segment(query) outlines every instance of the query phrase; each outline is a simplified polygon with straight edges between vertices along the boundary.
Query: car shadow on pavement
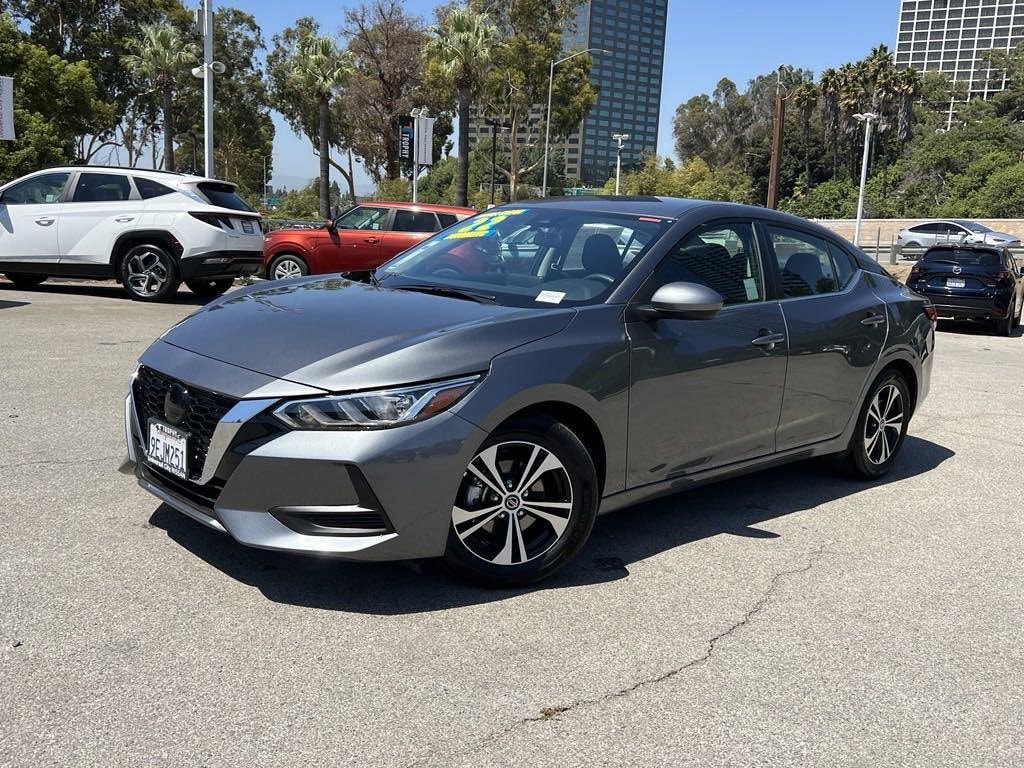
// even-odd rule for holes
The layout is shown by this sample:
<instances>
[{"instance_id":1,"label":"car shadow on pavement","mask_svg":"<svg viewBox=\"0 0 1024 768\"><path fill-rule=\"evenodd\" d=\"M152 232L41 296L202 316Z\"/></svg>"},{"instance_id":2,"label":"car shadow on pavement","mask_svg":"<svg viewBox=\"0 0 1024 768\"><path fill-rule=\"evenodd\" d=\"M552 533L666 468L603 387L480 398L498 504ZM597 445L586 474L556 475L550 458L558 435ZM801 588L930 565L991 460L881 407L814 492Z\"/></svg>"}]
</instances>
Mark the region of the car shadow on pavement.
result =
<instances>
[{"instance_id":1,"label":"car shadow on pavement","mask_svg":"<svg viewBox=\"0 0 1024 768\"><path fill-rule=\"evenodd\" d=\"M871 488L927 473L954 455L953 450L911 435L893 473L877 484L845 479L823 460L803 462L716 484L628 508L599 518L585 550L559 574L535 587L511 590L482 589L457 581L433 561L418 563L355 563L247 548L162 504L149 519L150 524L166 531L170 538L231 578L257 588L271 601L320 609L381 615L428 612L507 599L532 591L602 583L628 577L629 565L665 551L721 534L763 539L779 538L779 534L758 526L775 519L817 507Z\"/></svg>"},{"instance_id":2,"label":"car shadow on pavement","mask_svg":"<svg viewBox=\"0 0 1024 768\"><path fill-rule=\"evenodd\" d=\"M116 299L126 301L133 300L120 284L112 282L80 282L76 281L58 282L48 281L32 288L28 293L39 293L72 295ZM160 301L164 304L199 305L209 303L210 299L197 296L186 289L182 288L173 297ZM13 284L0 281L0 289L18 290Z\"/></svg>"},{"instance_id":3,"label":"car shadow on pavement","mask_svg":"<svg viewBox=\"0 0 1024 768\"><path fill-rule=\"evenodd\" d=\"M30 305L30 302L20 301L14 301L0 300L0 310L5 309L21 307Z\"/></svg>"},{"instance_id":4,"label":"car shadow on pavement","mask_svg":"<svg viewBox=\"0 0 1024 768\"><path fill-rule=\"evenodd\" d=\"M1000 338L991 322L967 320L940 320L937 329L938 333L948 333L956 335L973 336L984 336ZM1012 331L1011 337L1019 337L1024 336L1024 326L1019 326Z\"/></svg>"}]
</instances>

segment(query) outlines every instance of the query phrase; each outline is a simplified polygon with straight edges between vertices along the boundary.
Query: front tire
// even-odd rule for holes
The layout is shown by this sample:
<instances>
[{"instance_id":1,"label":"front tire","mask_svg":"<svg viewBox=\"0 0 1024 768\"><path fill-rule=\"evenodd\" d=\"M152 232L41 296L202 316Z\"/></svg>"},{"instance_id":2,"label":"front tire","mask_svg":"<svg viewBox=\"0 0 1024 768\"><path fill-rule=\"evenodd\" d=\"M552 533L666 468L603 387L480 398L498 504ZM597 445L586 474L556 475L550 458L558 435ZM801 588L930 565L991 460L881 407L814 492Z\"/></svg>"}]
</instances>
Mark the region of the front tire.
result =
<instances>
[{"instance_id":1,"label":"front tire","mask_svg":"<svg viewBox=\"0 0 1024 768\"><path fill-rule=\"evenodd\" d=\"M15 288L22 290L26 290L34 288L46 281L47 276L43 275L10 273L5 273L5 277L14 284Z\"/></svg>"},{"instance_id":2,"label":"front tire","mask_svg":"<svg viewBox=\"0 0 1024 768\"><path fill-rule=\"evenodd\" d=\"M154 244L143 244L131 247L120 261L118 270L120 281L133 300L157 302L175 294L181 282L176 262L169 252Z\"/></svg>"},{"instance_id":3,"label":"front tire","mask_svg":"<svg viewBox=\"0 0 1024 768\"><path fill-rule=\"evenodd\" d=\"M276 256L270 263L267 270L267 278L271 280L290 279L304 276L309 274L309 267L301 257L287 253Z\"/></svg>"},{"instance_id":4,"label":"front tire","mask_svg":"<svg viewBox=\"0 0 1024 768\"><path fill-rule=\"evenodd\" d=\"M186 285L192 293L202 298L215 298L220 296L232 287L234 282L233 278L225 278L221 279L210 279L204 280L200 279L188 280L184 281Z\"/></svg>"},{"instance_id":5,"label":"front tire","mask_svg":"<svg viewBox=\"0 0 1024 768\"><path fill-rule=\"evenodd\" d=\"M599 500L598 482L592 458L577 436L564 425L543 415L513 421L490 436L476 453L462 479L451 514L445 562L458 576L491 587L525 586L547 578L566 565L577 554L588 539L596 517Z\"/></svg>"},{"instance_id":6,"label":"front tire","mask_svg":"<svg viewBox=\"0 0 1024 768\"><path fill-rule=\"evenodd\" d=\"M842 460L847 472L857 478L872 480L882 477L889 473L905 440L911 414L911 403L907 384L903 376L895 371L890 371L876 381L864 403L848 449Z\"/></svg>"}]
</instances>

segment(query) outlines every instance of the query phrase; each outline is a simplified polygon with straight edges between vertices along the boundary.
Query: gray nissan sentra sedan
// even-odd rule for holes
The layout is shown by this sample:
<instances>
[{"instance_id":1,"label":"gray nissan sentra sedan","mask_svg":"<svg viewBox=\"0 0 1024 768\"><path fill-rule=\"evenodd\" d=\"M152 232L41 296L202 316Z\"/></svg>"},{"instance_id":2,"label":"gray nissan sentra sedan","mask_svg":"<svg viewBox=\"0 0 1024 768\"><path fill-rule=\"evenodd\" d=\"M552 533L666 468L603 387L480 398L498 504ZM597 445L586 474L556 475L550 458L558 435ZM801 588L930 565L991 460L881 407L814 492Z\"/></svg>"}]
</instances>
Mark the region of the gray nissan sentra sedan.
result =
<instances>
[{"instance_id":1,"label":"gray nissan sentra sedan","mask_svg":"<svg viewBox=\"0 0 1024 768\"><path fill-rule=\"evenodd\" d=\"M129 456L141 486L170 506L248 546L364 560L442 557L458 573L490 585L535 583L565 565L584 546L597 515L711 481L806 457L832 455L853 474L870 479L888 473L903 445L910 419L928 391L934 344L934 308L845 241L817 225L774 211L731 204L649 197L534 201L492 209L438 234L371 273L264 283L234 292L202 308L166 332L142 356L124 406Z\"/></svg>"}]
</instances>

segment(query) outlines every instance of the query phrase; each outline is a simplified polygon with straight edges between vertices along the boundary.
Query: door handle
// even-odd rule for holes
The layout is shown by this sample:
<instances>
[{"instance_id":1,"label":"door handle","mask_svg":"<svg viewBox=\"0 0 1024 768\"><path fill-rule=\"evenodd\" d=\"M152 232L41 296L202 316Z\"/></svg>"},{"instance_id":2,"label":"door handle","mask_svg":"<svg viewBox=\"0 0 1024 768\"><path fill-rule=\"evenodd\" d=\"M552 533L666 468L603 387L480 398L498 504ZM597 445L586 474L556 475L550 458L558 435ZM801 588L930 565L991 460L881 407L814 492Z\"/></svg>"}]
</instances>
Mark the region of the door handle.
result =
<instances>
[{"instance_id":1,"label":"door handle","mask_svg":"<svg viewBox=\"0 0 1024 768\"><path fill-rule=\"evenodd\" d=\"M119 223L126 223L130 222L134 220L134 216L120 216L115 218L115 221Z\"/></svg>"},{"instance_id":2,"label":"door handle","mask_svg":"<svg viewBox=\"0 0 1024 768\"><path fill-rule=\"evenodd\" d=\"M781 333L771 333L763 329L761 335L751 341L753 345L766 348L769 351L773 350L776 344L784 342L786 337Z\"/></svg>"},{"instance_id":3,"label":"door handle","mask_svg":"<svg viewBox=\"0 0 1024 768\"><path fill-rule=\"evenodd\" d=\"M871 314L861 320L861 324L867 326L876 326L885 322L886 320L885 316L880 314Z\"/></svg>"},{"instance_id":4,"label":"door handle","mask_svg":"<svg viewBox=\"0 0 1024 768\"><path fill-rule=\"evenodd\" d=\"M36 223L42 226L49 226L54 223L54 219L51 217L44 217L46 218L41 218L35 219Z\"/></svg>"},{"instance_id":5,"label":"door handle","mask_svg":"<svg viewBox=\"0 0 1024 768\"><path fill-rule=\"evenodd\" d=\"M371 244L375 244L379 242L379 239L375 237L369 237L364 239L364 242Z\"/></svg>"}]
</instances>

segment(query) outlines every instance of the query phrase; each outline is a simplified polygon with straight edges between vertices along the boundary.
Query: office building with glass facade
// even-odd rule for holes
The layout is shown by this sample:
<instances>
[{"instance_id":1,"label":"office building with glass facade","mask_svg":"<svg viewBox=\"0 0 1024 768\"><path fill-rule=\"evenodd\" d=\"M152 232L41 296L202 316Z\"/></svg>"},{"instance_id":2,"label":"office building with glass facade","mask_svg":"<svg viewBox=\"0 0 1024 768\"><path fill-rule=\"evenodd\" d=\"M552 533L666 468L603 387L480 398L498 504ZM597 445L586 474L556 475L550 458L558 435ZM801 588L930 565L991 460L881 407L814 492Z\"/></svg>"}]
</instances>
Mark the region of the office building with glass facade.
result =
<instances>
[{"instance_id":1,"label":"office building with glass facade","mask_svg":"<svg viewBox=\"0 0 1024 768\"><path fill-rule=\"evenodd\" d=\"M1024 0L901 0L895 59L897 66L913 68L922 71L937 70L948 74L954 81L966 84L970 97L980 96L986 98L1004 88L1006 84L999 74L987 70L982 54L990 49L1010 50L1024 39Z\"/></svg>"}]
</instances>

